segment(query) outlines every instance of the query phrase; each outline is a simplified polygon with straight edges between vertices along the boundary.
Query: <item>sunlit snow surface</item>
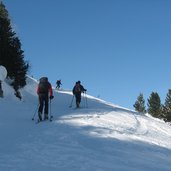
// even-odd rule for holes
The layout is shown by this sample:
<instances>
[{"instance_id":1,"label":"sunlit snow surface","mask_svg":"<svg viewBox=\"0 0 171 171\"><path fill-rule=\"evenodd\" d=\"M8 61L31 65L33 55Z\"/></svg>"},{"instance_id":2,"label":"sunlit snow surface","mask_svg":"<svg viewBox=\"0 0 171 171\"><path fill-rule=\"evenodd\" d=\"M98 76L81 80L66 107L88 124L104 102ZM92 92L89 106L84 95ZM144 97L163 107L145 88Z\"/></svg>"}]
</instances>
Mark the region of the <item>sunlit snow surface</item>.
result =
<instances>
[{"instance_id":1,"label":"sunlit snow surface","mask_svg":"<svg viewBox=\"0 0 171 171\"><path fill-rule=\"evenodd\" d=\"M52 122L48 121L36 124L37 116L36 114L34 122L32 119L35 113L37 114L38 101L36 93L37 81L29 77L27 80L27 86L21 92L24 99L21 101L15 97L13 89L4 82L2 86L4 91L4 99L0 98L0 150L0 171L76 171L171 171L171 126L163 122L148 115L143 115L116 105L108 103L104 101L85 94L82 97L81 109L75 109L75 99L73 99L72 107L70 107L73 97L71 91L63 90L58 91L54 90L54 98L51 103L51 113L54 117Z\"/></svg>"}]
</instances>

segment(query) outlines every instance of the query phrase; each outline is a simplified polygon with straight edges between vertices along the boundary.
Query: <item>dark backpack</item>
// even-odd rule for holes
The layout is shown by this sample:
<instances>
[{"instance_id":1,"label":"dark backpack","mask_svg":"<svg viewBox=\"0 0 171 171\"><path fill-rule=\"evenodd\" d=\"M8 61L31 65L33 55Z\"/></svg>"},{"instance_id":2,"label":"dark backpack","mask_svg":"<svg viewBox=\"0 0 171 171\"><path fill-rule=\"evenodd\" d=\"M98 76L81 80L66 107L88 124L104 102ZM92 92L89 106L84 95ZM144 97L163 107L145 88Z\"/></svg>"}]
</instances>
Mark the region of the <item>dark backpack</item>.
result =
<instances>
[{"instance_id":1,"label":"dark backpack","mask_svg":"<svg viewBox=\"0 0 171 171\"><path fill-rule=\"evenodd\" d=\"M81 88L80 85L76 84L74 88L73 93L76 94L81 92Z\"/></svg>"},{"instance_id":2,"label":"dark backpack","mask_svg":"<svg viewBox=\"0 0 171 171\"><path fill-rule=\"evenodd\" d=\"M58 79L56 83L58 84L56 85L58 85L62 84L61 83L60 79L59 81Z\"/></svg>"},{"instance_id":3,"label":"dark backpack","mask_svg":"<svg viewBox=\"0 0 171 171\"><path fill-rule=\"evenodd\" d=\"M39 88L39 93L44 94L48 93L49 88L49 84L48 79L47 77L42 77L41 79L40 77Z\"/></svg>"}]
</instances>

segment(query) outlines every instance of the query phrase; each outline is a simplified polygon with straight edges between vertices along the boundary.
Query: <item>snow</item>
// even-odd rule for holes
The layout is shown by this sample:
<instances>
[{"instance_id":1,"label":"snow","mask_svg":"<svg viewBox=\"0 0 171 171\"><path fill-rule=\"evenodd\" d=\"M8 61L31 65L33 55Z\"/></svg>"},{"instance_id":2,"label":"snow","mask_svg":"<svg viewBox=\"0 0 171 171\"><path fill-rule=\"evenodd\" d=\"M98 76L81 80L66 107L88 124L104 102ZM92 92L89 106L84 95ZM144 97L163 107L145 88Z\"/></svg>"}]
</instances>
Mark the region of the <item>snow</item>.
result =
<instances>
[{"instance_id":1,"label":"snow","mask_svg":"<svg viewBox=\"0 0 171 171\"><path fill-rule=\"evenodd\" d=\"M38 99L36 93L36 89L38 82L29 76L27 82L27 86L20 91L24 99L21 101L15 97L13 89L7 84L3 82L4 98L0 98L0 135L1 139L0 144L0 170L5 171L90 171L170 171L171 167L170 163L171 159L171 126L161 120L153 118L149 115L143 115L122 107L109 103L97 98L84 94L82 98L81 109L75 109L75 100L70 108L72 97L71 90L54 90L54 98L51 103L51 112L54 117L52 122L47 121L35 125L37 114L34 121L30 120L37 111L38 103Z\"/></svg>"}]
</instances>

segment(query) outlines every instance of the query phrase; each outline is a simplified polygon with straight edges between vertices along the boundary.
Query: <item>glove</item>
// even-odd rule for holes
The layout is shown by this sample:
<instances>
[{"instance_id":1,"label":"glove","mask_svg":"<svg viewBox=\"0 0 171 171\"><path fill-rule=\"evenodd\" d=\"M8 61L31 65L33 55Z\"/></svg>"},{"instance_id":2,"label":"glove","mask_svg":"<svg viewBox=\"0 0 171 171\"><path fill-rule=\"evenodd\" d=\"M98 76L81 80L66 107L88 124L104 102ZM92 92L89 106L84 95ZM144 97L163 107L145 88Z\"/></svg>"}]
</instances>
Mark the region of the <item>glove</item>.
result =
<instances>
[{"instance_id":1,"label":"glove","mask_svg":"<svg viewBox=\"0 0 171 171\"><path fill-rule=\"evenodd\" d=\"M85 88L82 92L82 93L86 93L87 90Z\"/></svg>"},{"instance_id":2,"label":"glove","mask_svg":"<svg viewBox=\"0 0 171 171\"><path fill-rule=\"evenodd\" d=\"M50 99L53 99L54 97L55 96L50 96Z\"/></svg>"}]
</instances>

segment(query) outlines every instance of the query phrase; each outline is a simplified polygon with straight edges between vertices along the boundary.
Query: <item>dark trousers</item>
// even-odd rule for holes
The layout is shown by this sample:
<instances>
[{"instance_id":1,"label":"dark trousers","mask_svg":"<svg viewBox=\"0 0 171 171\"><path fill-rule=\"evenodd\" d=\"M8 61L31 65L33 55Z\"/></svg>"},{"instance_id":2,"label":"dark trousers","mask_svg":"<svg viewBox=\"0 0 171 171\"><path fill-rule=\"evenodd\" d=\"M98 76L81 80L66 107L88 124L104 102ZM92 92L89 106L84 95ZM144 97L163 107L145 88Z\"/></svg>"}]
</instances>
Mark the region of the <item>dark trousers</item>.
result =
<instances>
[{"instance_id":1,"label":"dark trousers","mask_svg":"<svg viewBox=\"0 0 171 171\"><path fill-rule=\"evenodd\" d=\"M4 90L0 89L0 97L3 97L3 91Z\"/></svg>"},{"instance_id":2,"label":"dark trousers","mask_svg":"<svg viewBox=\"0 0 171 171\"><path fill-rule=\"evenodd\" d=\"M81 93L77 93L75 95L76 101L76 105L78 108L81 101Z\"/></svg>"},{"instance_id":3,"label":"dark trousers","mask_svg":"<svg viewBox=\"0 0 171 171\"><path fill-rule=\"evenodd\" d=\"M48 115L48 95L43 94L39 94L39 107L38 112L42 114L43 112L43 108L44 110L44 114L47 115Z\"/></svg>"}]
</instances>

